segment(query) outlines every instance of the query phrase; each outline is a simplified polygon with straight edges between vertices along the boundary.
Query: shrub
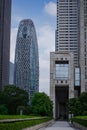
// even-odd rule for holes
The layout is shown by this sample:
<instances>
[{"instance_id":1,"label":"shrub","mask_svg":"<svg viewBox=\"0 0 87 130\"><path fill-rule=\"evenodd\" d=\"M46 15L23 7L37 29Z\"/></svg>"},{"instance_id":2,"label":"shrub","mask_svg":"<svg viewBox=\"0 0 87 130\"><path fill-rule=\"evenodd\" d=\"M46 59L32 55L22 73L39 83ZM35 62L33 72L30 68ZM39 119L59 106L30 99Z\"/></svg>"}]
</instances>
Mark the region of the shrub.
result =
<instances>
[{"instance_id":1,"label":"shrub","mask_svg":"<svg viewBox=\"0 0 87 130\"><path fill-rule=\"evenodd\" d=\"M69 99L68 104L67 102L68 111L74 114L74 116L85 115L87 115L87 92L85 92L81 93L81 95L77 98L73 98Z\"/></svg>"},{"instance_id":2,"label":"shrub","mask_svg":"<svg viewBox=\"0 0 87 130\"><path fill-rule=\"evenodd\" d=\"M4 105L0 105L0 115L7 115L8 114L8 110L6 106Z\"/></svg>"},{"instance_id":3,"label":"shrub","mask_svg":"<svg viewBox=\"0 0 87 130\"><path fill-rule=\"evenodd\" d=\"M75 122L83 126L87 127L87 118L75 117L73 119L72 117L72 122Z\"/></svg>"},{"instance_id":4,"label":"shrub","mask_svg":"<svg viewBox=\"0 0 87 130\"><path fill-rule=\"evenodd\" d=\"M83 116L87 116L87 111L84 111L82 114Z\"/></svg>"},{"instance_id":5,"label":"shrub","mask_svg":"<svg viewBox=\"0 0 87 130\"><path fill-rule=\"evenodd\" d=\"M23 130L21 129L25 128L36 125L37 124L38 124L49 121L51 119L49 118L45 118L45 119L31 120L27 121L23 121L11 123L1 123L0 126L0 130Z\"/></svg>"}]
</instances>

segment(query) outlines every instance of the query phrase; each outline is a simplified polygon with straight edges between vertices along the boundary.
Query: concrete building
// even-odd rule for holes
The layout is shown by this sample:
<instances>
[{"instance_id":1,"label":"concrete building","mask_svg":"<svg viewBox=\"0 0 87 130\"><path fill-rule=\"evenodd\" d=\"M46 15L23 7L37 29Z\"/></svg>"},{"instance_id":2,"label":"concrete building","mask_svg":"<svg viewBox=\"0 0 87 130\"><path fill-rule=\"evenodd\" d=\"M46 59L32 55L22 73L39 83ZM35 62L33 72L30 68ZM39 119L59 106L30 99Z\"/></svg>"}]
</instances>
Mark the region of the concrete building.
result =
<instances>
[{"instance_id":1,"label":"concrete building","mask_svg":"<svg viewBox=\"0 0 87 130\"><path fill-rule=\"evenodd\" d=\"M33 20L27 19L20 21L17 37L16 44L15 56L14 73L14 84L19 87L25 90L29 93L29 99L31 100L32 96L33 98L34 93L39 91L39 64L38 47L36 33L34 25L32 21Z\"/></svg>"},{"instance_id":2,"label":"concrete building","mask_svg":"<svg viewBox=\"0 0 87 130\"><path fill-rule=\"evenodd\" d=\"M78 25L79 21L79 16L78 18L79 14L78 11L79 5L78 0L57 0L57 23L56 38L55 47L55 51L70 51L70 52L72 51L74 55L74 62L75 66L78 66L78 62L79 58L78 56L79 52L77 51L79 51L78 47L79 43L79 23Z\"/></svg>"},{"instance_id":3,"label":"concrete building","mask_svg":"<svg viewBox=\"0 0 87 130\"><path fill-rule=\"evenodd\" d=\"M87 49L86 45L87 39L87 1L85 0L57 0L57 23L55 48L55 52L51 52L50 55L50 96L53 101L54 107L53 114L54 112L54 117L55 119L62 118L67 118L68 114L66 108L66 104L68 99L70 98L77 97L79 96L81 92L83 92L87 91Z\"/></svg>"},{"instance_id":4,"label":"concrete building","mask_svg":"<svg viewBox=\"0 0 87 130\"><path fill-rule=\"evenodd\" d=\"M81 92L87 91L87 0L80 0L80 61L79 65L80 63L81 73Z\"/></svg>"},{"instance_id":5,"label":"concrete building","mask_svg":"<svg viewBox=\"0 0 87 130\"><path fill-rule=\"evenodd\" d=\"M9 52L10 54L10 31L11 15L11 0L0 0L0 90L2 90L4 86L9 84L9 63L10 59L9 58L10 56Z\"/></svg>"},{"instance_id":6,"label":"concrete building","mask_svg":"<svg viewBox=\"0 0 87 130\"><path fill-rule=\"evenodd\" d=\"M62 117L67 118L66 101L67 103L68 98L73 98L74 96L74 81L73 83L74 79L74 66L73 53L69 52L51 52L50 59L50 94L52 101L53 99L54 107L54 118L58 119L60 116L60 118Z\"/></svg>"}]
</instances>

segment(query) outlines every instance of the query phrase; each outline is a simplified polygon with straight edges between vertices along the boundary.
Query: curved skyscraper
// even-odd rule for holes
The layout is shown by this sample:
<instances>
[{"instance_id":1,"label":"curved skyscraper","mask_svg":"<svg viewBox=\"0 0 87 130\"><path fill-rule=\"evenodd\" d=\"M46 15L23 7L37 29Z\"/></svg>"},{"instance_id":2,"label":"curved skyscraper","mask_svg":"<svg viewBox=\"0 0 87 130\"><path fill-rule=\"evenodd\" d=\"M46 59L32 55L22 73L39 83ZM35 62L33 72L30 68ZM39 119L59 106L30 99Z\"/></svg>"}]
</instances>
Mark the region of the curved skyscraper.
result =
<instances>
[{"instance_id":1,"label":"curved skyscraper","mask_svg":"<svg viewBox=\"0 0 87 130\"><path fill-rule=\"evenodd\" d=\"M20 22L18 31L17 35L16 46L15 55L15 59L14 76L14 84L19 87L25 90L29 93L29 95L30 101L36 91L37 93L39 89L39 64L38 47L36 33L34 25L31 19L25 19Z\"/></svg>"}]
</instances>

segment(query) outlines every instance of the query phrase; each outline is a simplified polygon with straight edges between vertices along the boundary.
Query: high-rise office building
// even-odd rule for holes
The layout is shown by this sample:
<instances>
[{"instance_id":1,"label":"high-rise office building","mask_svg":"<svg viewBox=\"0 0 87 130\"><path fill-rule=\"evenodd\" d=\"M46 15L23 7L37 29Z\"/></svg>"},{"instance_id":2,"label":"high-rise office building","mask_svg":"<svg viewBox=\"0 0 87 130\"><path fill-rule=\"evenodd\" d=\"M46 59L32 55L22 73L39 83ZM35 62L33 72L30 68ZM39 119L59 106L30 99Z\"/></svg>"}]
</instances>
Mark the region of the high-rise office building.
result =
<instances>
[{"instance_id":1,"label":"high-rise office building","mask_svg":"<svg viewBox=\"0 0 87 130\"><path fill-rule=\"evenodd\" d=\"M66 108L66 104L68 99L70 98L77 97L79 96L81 92L83 92L87 91L87 0L57 0L57 23L55 48L55 52L51 52L50 55L50 96L53 101L54 107L53 114L54 112L54 117L55 119L60 118L67 118L68 114Z\"/></svg>"},{"instance_id":2,"label":"high-rise office building","mask_svg":"<svg viewBox=\"0 0 87 130\"><path fill-rule=\"evenodd\" d=\"M38 47L36 33L34 25L32 21L33 20L27 19L20 21L17 37L16 44L15 57L14 74L14 84L19 87L25 90L29 93L29 99L31 100L32 96L33 98L34 93L39 91L39 64Z\"/></svg>"},{"instance_id":3,"label":"high-rise office building","mask_svg":"<svg viewBox=\"0 0 87 130\"><path fill-rule=\"evenodd\" d=\"M81 75L81 92L87 91L87 0L80 0L80 22L79 20L80 24L80 61Z\"/></svg>"},{"instance_id":4,"label":"high-rise office building","mask_svg":"<svg viewBox=\"0 0 87 130\"><path fill-rule=\"evenodd\" d=\"M4 88L2 87L9 84L9 64L10 58L9 60L10 54L9 55L10 51L10 31L11 15L11 0L0 0L0 90L1 90Z\"/></svg>"},{"instance_id":5,"label":"high-rise office building","mask_svg":"<svg viewBox=\"0 0 87 130\"><path fill-rule=\"evenodd\" d=\"M74 55L74 62L75 66L78 66L78 59L79 57L78 58L79 51L78 53L79 49L78 51L79 39L79 19L78 15L79 17L79 11L78 13L79 9L78 11L79 5L78 0L57 0L57 25L56 36L56 40L55 51L70 51L70 52L72 51Z\"/></svg>"}]
</instances>

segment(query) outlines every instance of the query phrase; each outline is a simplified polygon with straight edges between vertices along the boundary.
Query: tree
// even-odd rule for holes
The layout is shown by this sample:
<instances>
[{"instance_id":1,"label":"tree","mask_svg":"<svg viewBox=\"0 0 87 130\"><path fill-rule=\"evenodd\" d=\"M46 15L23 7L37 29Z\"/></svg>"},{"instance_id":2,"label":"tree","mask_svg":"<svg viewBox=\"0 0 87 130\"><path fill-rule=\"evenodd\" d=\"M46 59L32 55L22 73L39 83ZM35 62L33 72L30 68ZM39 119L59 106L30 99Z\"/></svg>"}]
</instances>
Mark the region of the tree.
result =
<instances>
[{"instance_id":1,"label":"tree","mask_svg":"<svg viewBox=\"0 0 87 130\"><path fill-rule=\"evenodd\" d=\"M81 93L81 95L77 98L73 98L69 99L68 104L68 108L69 112L73 113L75 115L73 116L83 115L87 115L87 92L85 92Z\"/></svg>"},{"instance_id":2,"label":"tree","mask_svg":"<svg viewBox=\"0 0 87 130\"><path fill-rule=\"evenodd\" d=\"M34 114L38 114L44 116L52 116L53 110L53 104L49 97L50 96L48 96L44 93L35 93L35 94L32 100L32 110Z\"/></svg>"},{"instance_id":3,"label":"tree","mask_svg":"<svg viewBox=\"0 0 87 130\"><path fill-rule=\"evenodd\" d=\"M5 105L0 105L0 115L7 115L8 114L8 110Z\"/></svg>"},{"instance_id":4,"label":"tree","mask_svg":"<svg viewBox=\"0 0 87 130\"><path fill-rule=\"evenodd\" d=\"M68 109L70 114L74 114L74 116L82 114L81 113L81 104L79 100L80 99L75 98L71 98L70 100L69 98L68 105Z\"/></svg>"},{"instance_id":5,"label":"tree","mask_svg":"<svg viewBox=\"0 0 87 130\"><path fill-rule=\"evenodd\" d=\"M83 92L80 96L79 99L81 103L81 109L82 115L87 115L87 92Z\"/></svg>"},{"instance_id":6,"label":"tree","mask_svg":"<svg viewBox=\"0 0 87 130\"><path fill-rule=\"evenodd\" d=\"M28 104L29 100L29 96L27 92L25 90L21 89L20 88L13 85L7 85L9 86L5 86L5 88L2 93L2 95L1 93L2 97L0 96L2 100L3 98L3 103L1 100L1 103L6 105L8 109L10 115L11 114L16 114L16 109L17 111L18 106L26 106Z\"/></svg>"}]
</instances>

